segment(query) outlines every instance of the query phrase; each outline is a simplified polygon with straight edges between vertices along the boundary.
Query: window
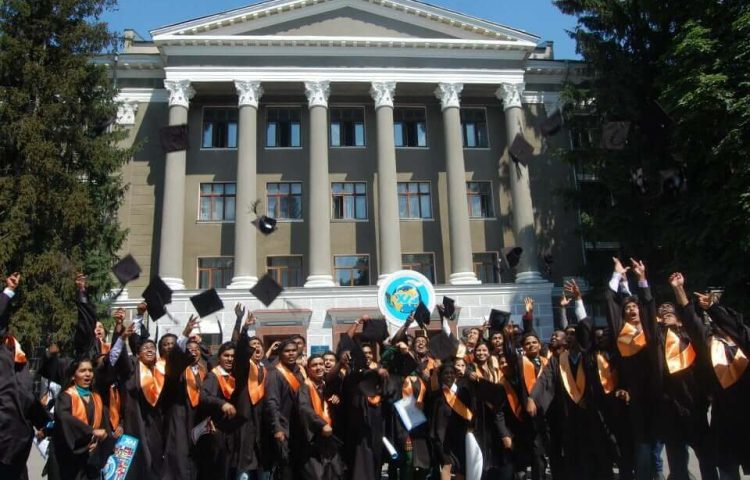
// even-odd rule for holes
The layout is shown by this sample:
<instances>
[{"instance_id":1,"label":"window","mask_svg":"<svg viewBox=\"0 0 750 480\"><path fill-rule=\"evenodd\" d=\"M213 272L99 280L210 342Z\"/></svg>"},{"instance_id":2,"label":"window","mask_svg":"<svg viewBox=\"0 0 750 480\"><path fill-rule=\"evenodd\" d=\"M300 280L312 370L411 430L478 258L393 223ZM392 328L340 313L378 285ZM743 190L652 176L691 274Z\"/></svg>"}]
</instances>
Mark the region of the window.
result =
<instances>
[{"instance_id":1,"label":"window","mask_svg":"<svg viewBox=\"0 0 750 480\"><path fill-rule=\"evenodd\" d=\"M198 289L224 288L231 283L232 278L234 274L232 257L217 257L215 258L201 258L198 260L199 264L198 268L199 276Z\"/></svg>"},{"instance_id":2,"label":"window","mask_svg":"<svg viewBox=\"0 0 750 480\"><path fill-rule=\"evenodd\" d=\"M235 221L236 192L236 187L235 183L200 183L200 204L199 221Z\"/></svg>"},{"instance_id":3,"label":"window","mask_svg":"<svg viewBox=\"0 0 750 480\"><path fill-rule=\"evenodd\" d=\"M425 109L420 107L412 108L398 107L394 109L394 138L396 147L426 147L426 116Z\"/></svg>"},{"instance_id":4,"label":"window","mask_svg":"<svg viewBox=\"0 0 750 480\"><path fill-rule=\"evenodd\" d=\"M489 144L487 131L486 112L484 108L463 108L460 110L463 136L463 144L464 148L487 148Z\"/></svg>"},{"instance_id":5,"label":"window","mask_svg":"<svg viewBox=\"0 0 750 480\"><path fill-rule=\"evenodd\" d=\"M266 142L266 146L270 148L297 147L301 147L301 128L300 124L301 110L297 107L272 107L267 109Z\"/></svg>"},{"instance_id":6,"label":"window","mask_svg":"<svg viewBox=\"0 0 750 480\"><path fill-rule=\"evenodd\" d=\"M408 270L413 270L418 272L425 276L431 283L435 284L435 279L434 258L432 254L402 254L402 268Z\"/></svg>"},{"instance_id":7,"label":"window","mask_svg":"<svg viewBox=\"0 0 750 480\"><path fill-rule=\"evenodd\" d=\"M303 285L302 278L302 257L298 256L280 256L278 257L267 257L267 271L278 284L285 288L290 287L298 287Z\"/></svg>"},{"instance_id":8,"label":"window","mask_svg":"<svg viewBox=\"0 0 750 480\"><path fill-rule=\"evenodd\" d=\"M287 183L267 183L267 215L276 219L302 219L302 184L298 182Z\"/></svg>"},{"instance_id":9,"label":"window","mask_svg":"<svg viewBox=\"0 0 750 480\"><path fill-rule=\"evenodd\" d=\"M479 280L483 283L499 283L498 258L496 253L475 253L472 255L473 259L473 270Z\"/></svg>"},{"instance_id":10,"label":"window","mask_svg":"<svg viewBox=\"0 0 750 480\"><path fill-rule=\"evenodd\" d=\"M360 147L365 146L364 108L360 107L351 107L347 108L335 107L330 109L330 141L332 147Z\"/></svg>"},{"instance_id":11,"label":"window","mask_svg":"<svg viewBox=\"0 0 750 480\"><path fill-rule=\"evenodd\" d=\"M430 182L399 182L397 186L399 201L399 216L403 219L407 219L432 218L431 207Z\"/></svg>"},{"instance_id":12,"label":"window","mask_svg":"<svg viewBox=\"0 0 750 480\"><path fill-rule=\"evenodd\" d=\"M488 218L493 217L491 186L490 182L467 182L467 197L469 213L470 218Z\"/></svg>"},{"instance_id":13,"label":"window","mask_svg":"<svg viewBox=\"0 0 750 480\"><path fill-rule=\"evenodd\" d=\"M367 219L366 192L366 182L343 182L339 183L332 183L332 219L353 219L360 220Z\"/></svg>"},{"instance_id":14,"label":"window","mask_svg":"<svg viewBox=\"0 0 750 480\"><path fill-rule=\"evenodd\" d=\"M598 123L599 119L596 115L574 115L568 125L572 150L584 150L598 147L601 133Z\"/></svg>"},{"instance_id":15,"label":"window","mask_svg":"<svg viewBox=\"0 0 750 480\"><path fill-rule=\"evenodd\" d=\"M365 286L370 284L369 277L369 256L365 255L356 255L352 256L334 256L335 281L341 286Z\"/></svg>"},{"instance_id":16,"label":"window","mask_svg":"<svg viewBox=\"0 0 750 480\"><path fill-rule=\"evenodd\" d=\"M237 137L238 113L236 108L215 108L205 108L203 112L203 133L202 148L237 148Z\"/></svg>"}]
</instances>

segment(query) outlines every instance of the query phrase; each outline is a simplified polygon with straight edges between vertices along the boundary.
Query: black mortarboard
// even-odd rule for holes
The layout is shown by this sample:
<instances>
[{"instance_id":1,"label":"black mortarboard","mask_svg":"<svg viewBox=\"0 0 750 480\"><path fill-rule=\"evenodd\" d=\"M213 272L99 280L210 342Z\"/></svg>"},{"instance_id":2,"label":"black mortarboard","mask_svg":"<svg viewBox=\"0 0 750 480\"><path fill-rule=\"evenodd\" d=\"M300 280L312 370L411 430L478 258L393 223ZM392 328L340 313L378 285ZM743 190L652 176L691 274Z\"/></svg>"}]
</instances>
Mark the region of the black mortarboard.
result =
<instances>
[{"instance_id":1,"label":"black mortarboard","mask_svg":"<svg viewBox=\"0 0 750 480\"><path fill-rule=\"evenodd\" d=\"M350 351L350 368L354 371L367 367L367 362L363 351L362 350L360 345L356 342L346 333L342 333L339 342L337 350L337 356L346 351Z\"/></svg>"},{"instance_id":2,"label":"black mortarboard","mask_svg":"<svg viewBox=\"0 0 750 480\"><path fill-rule=\"evenodd\" d=\"M418 324L421 328L425 328L425 325L429 325L430 321L430 312L423 302L420 301L417 307L414 312L414 318Z\"/></svg>"},{"instance_id":3,"label":"black mortarboard","mask_svg":"<svg viewBox=\"0 0 750 480\"><path fill-rule=\"evenodd\" d=\"M610 121L605 123L602 127L601 146L602 148L610 150L622 150L626 144L630 127L630 121Z\"/></svg>"},{"instance_id":4,"label":"black mortarboard","mask_svg":"<svg viewBox=\"0 0 750 480\"><path fill-rule=\"evenodd\" d=\"M154 320L156 320L166 314L165 305L170 304L172 300L172 291L159 276L155 276L151 281L142 294L147 306L147 310L150 317Z\"/></svg>"},{"instance_id":5,"label":"black mortarboard","mask_svg":"<svg viewBox=\"0 0 750 480\"><path fill-rule=\"evenodd\" d=\"M224 305L219 296L214 288L190 297L190 300L200 317L204 318L211 314L224 309Z\"/></svg>"},{"instance_id":6,"label":"black mortarboard","mask_svg":"<svg viewBox=\"0 0 750 480\"><path fill-rule=\"evenodd\" d=\"M533 148L531 144L529 144L521 133L517 133L509 149L510 154L514 160L524 165L528 163L532 157L533 153Z\"/></svg>"},{"instance_id":7,"label":"black mortarboard","mask_svg":"<svg viewBox=\"0 0 750 480\"><path fill-rule=\"evenodd\" d=\"M407 353L400 353L395 356L393 364L393 372L401 376L408 376L413 372L419 367L419 363L411 354Z\"/></svg>"},{"instance_id":8,"label":"black mortarboard","mask_svg":"<svg viewBox=\"0 0 750 480\"><path fill-rule=\"evenodd\" d=\"M551 136L557 133L561 129L562 125L562 115L560 109L557 109L543 121L540 126L541 131L544 136Z\"/></svg>"},{"instance_id":9,"label":"black mortarboard","mask_svg":"<svg viewBox=\"0 0 750 480\"><path fill-rule=\"evenodd\" d=\"M443 309L443 313L446 318L452 319L455 313L455 300L446 296L444 296L442 300Z\"/></svg>"},{"instance_id":10,"label":"black mortarboard","mask_svg":"<svg viewBox=\"0 0 750 480\"><path fill-rule=\"evenodd\" d=\"M250 292L267 307L279 296L283 289L273 278L270 273L266 273L250 290Z\"/></svg>"},{"instance_id":11,"label":"black mortarboard","mask_svg":"<svg viewBox=\"0 0 750 480\"><path fill-rule=\"evenodd\" d=\"M371 369L364 372L361 379L358 384L361 394L368 396L374 396L382 394L383 388L383 384L382 379L377 370Z\"/></svg>"},{"instance_id":12,"label":"black mortarboard","mask_svg":"<svg viewBox=\"0 0 750 480\"><path fill-rule=\"evenodd\" d=\"M129 254L122 259L111 269L121 285L125 285L129 282L138 278L139 278L141 271L140 267L132 255Z\"/></svg>"},{"instance_id":13,"label":"black mortarboard","mask_svg":"<svg viewBox=\"0 0 750 480\"><path fill-rule=\"evenodd\" d=\"M457 353L459 344L458 340L452 335L448 335L442 331L432 337L430 341L430 351L433 355L433 356L442 361L455 357Z\"/></svg>"},{"instance_id":14,"label":"black mortarboard","mask_svg":"<svg viewBox=\"0 0 750 480\"><path fill-rule=\"evenodd\" d=\"M490 331L502 331L509 321L511 314L508 312L492 309L490 313L489 320L489 327Z\"/></svg>"},{"instance_id":15,"label":"black mortarboard","mask_svg":"<svg viewBox=\"0 0 750 480\"><path fill-rule=\"evenodd\" d=\"M165 153L187 150L188 144L188 128L186 124L178 125L164 127L160 129L160 139L162 147Z\"/></svg>"},{"instance_id":16,"label":"black mortarboard","mask_svg":"<svg viewBox=\"0 0 750 480\"><path fill-rule=\"evenodd\" d=\"M268 235L275 231L277 222L276 219L269 217L265 215L261 215L251 222L262 234Z\"/></svg>"},{"instance_id":17,"label":"black mortarboard","mask_svg":"<svg viewBox=\"0 0 750 480\"><path fill-rule=\"evenodd\" d=\"M508 248L503 248L502 253L509 267L513 268L517 266L520 260L523 251L523 247L506 247Z\"/></svg>"},{"instance_id":18,"label":"black mortarboard","mask_svg":"<svg viewBox=\"0 0 750 480\"><path fill-rule=\"evenodd\" d=\"M371 319L365 322L364 323L361 335L362 341L380 343L384 341L389 335L386 323L383 319L376 318L378 319Z\"/></svg>"}]
</instances>

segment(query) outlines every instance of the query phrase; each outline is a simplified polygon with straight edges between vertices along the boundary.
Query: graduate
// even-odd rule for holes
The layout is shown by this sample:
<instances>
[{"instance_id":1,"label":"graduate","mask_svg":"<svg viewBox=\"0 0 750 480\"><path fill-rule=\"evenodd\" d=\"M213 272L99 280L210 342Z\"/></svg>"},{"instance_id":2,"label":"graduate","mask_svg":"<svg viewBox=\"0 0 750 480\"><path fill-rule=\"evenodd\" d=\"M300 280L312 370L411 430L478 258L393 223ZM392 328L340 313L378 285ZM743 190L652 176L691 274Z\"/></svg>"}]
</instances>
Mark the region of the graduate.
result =
<instances>
[{"instance_id":1,"label":"graduate","mask_svg":"<svg viewBox=\"0 0 750 480\"><path fill-rule=\"evenodd\" d=\"M315 354L307 358L307 366L308 374L303 386L300 387L298 394L298 411L301 427L304 437L304 441L299 443L301 447L300 458L300 473L303 479L310 480L339 480L345 477L346 467L339 451L342 442L334 436L334 431L332 427L333 417L330 413L338 407L331 404L326 397L324 360L322 356Z\"/></svg>"}]
</instances>

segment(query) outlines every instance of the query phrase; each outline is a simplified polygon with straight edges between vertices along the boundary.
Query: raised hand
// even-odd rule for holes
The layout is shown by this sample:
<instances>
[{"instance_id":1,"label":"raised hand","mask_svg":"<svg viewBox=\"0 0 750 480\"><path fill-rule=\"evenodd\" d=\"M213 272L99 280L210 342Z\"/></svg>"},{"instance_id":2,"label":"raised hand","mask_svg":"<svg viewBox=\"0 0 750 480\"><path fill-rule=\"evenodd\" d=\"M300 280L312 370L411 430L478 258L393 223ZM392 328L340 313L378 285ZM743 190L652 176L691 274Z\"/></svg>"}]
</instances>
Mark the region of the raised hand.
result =
<instances>
[{"instance_id":1,"label":"raised hand","mask_svg":"<svg viewBox=\"0 0 750 480\"><path fill-rule=\"evenodd\" d=\"M680 288L684 287L684 279L683 275L679 272L674 272L676 273L671 274L668 281L671 286L676 289L676 288Z\"/></svg>"},{"instance_id":2,"label":"raised hand","mask_svg":"<svg viewBox=\"0 0 750 480\"><path fill-rule=\"evenodd\" d=\"M619 259L615 257L612 257L613 262L614 266L614 271L624 277L629 269L631 268L629 267L624 267Z\"/></svg>"},{"instance_id":3,"label":"raised hand","mask_svg":"<svg viewBox=\"0 0 750 480\"><path fill-rule=\"evenodd\" d=\"M113 317L115 321L116 324L122 324L125 318L126 314L124 309L120 308L117 308L113 313Z\"/></svg>"},{"instance_id":4,"label":"raised hand","mask_svg":"<svg viewBox=\"0 0 750 480\"><path fill-rule=\"evenodd\" d=\"M639 281L646 279L646 267L642 261L638 261L630 257L631 264L633 271L637 274Z\"/></svg>"},{"instance_id":5,"label":"raised hand","mask_svg":"<svg viewBox=\"0 0 750 480\"><path fill-rule=\"evenodd\" d=\"M238 319L244 317L245 313L245 309L243 305L239 302L235 305L234 309L236 316Z\"/></svg>"},{"instance_id":6,"label":"raised hand","mask_svg":"<svg viewBox=\"0 0 750 480\"><path fill-rule=\"evenodd\" d=\"M581 300L582 296L580 289L575 279L570 279L565 283L564 287L564 291L572 296L574 301Z\"/></svg>"},{"instance_id":7,"label":"raised hand","mask_svg":"<svg viewBox=\"0 0 750 480\"><path fill-rule=\"evenodd\" d=\"M561 307L565 307L570 304L571 300L571 299L567 297L565 293L561 296L559 304Z\"/></svg>"},{"instance_id":8,"label":"raised hand","mask_svg":"<svg viewBox=\"0 0 750 480\"><path fill-rule=\"evenodd\" d=\"M191 333L193 329L195 329L199 322L199 317L196 315L191 315L187 323L186 324L182 334L184 336L189 338L190 334Z\"/></svg>"},{"instance_id":9,"label":"raised hand","mask_svg":"<svg viewBox=\"0 0 750 480\"><path fill-rule=\"evenodd\" d=\"M704 310L708 310L713 304L713 299L711 294L709 293L704 294L699 292L694 292L694 294L697 298L699 306Z\"/></svg>"},{"instance_id":10,"label":"raised hand","mask_svg":"<svg viewBox=\"0 0 750 480\"><path fill-rule=\"evenodd\" d=\"M244 326L249 327L254 324L255 324L256 320L253 313L249 311L248 310L247 317L246 315Z\"/></svg>"},{"instance_id":11,"label":"raised hand","mask_svg":"<svg viewBox=\"0 0 750 480\"><path fill-rule=\"evenodd\" d=\"M525 297L523 300L525 306L525 310L528 314L529 313L533 311L534 302L533 298L529 297Z\"/></svg>"},{"instance_id":12,"label":"raised hand","mask_svg":"<svg viewBox=\"0 0 750 480\"><path fill-rule=\"evenodd\" d=\"M20 281L20 273L18 272L14 272L6 278L6 288L11 289L9 290L15 291Z\"/></svg>"}]
</instances>

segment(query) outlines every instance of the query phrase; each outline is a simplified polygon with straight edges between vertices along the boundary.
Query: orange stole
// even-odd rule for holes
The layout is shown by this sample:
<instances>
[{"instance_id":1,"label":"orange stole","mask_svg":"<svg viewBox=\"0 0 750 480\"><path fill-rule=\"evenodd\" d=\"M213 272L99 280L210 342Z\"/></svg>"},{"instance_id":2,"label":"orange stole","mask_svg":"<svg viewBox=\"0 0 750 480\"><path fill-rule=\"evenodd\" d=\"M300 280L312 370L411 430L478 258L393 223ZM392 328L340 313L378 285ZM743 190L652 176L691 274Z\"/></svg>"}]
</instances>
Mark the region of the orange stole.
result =
<instances>
[{"instance_id":1,"label":"orange stole","mask_svg":"<svg viewBox=\"0 0 750 480\"><path fill-rule=\"evenodd\" d=\"M99 339L100 353L101 355L105 355L108 354L111 348L111 344L109 343L105 343L103 340Z\"/></svg>"},{"instance_id":2,"label":"orange stole","mask_svg":"<svg viewBox=\"0 0 750 480\"><path fill-rule=\"evenodd\" d=\"M473 417L473 414L468 408L458 397L451 389L447 387L443 387L443 392L446 402L451 408L455 412L468 421L471 421Z\"/></svg>"},{"instance_id":3,"label":"orange stole","mask_svg":"<svg viewBox=\"0 0 750 480\"><path fill-rule=\"evenodd\" d=\"M719 337L715 335L711 337L710 347L711 353L711 361L715 374L723 389L727 389L733 385L741 378L748 366L748 359L742 350L738 347L732 359L728 359L726 354L725 345L735 346L734 342L728 339Z\"/></svg>"},{"instance_id":4,"label":"orange stole","mask_svg":"<svg viewBox=\"0 0 750 480\"><path fill-rule=\"evenodd\" d=\"M617 384L617 374L612 370L611 365L605 355L600 352L596 354L598 375L602 386L605 393L608 394L612 393L615 389Z\"/></svg>"},{"instance_id":5,"label":"orange stole","mask_svg":"<svg viewBox=\"0 0 750 480\"><path fill-rule=\"evenodd\" d=\"M113 431L120 425L120 416L121 402L119 389L115 385L111 385L109 391L109 403L108 410L111 427Z\"/></svg>"},{"instance_id":6,"label":"orange stole","mask_svg":"<svg viewBox=\"0 0 750 480\"><path fill-rule=\"evenodd\" d=\"M407 376L404 380L402 387L402 398L408 397L414 395L413 389L412 378L419 382L420 386L420 391L418 395L417 402L422 403L424 399L425 393L427 388L425 382L421 378L414 376Z\"/></svg>"},{"instance_id":7,"label":"orange stole","mask_svg":"<svg viewBox=\"0 0 750 480\"><path fill-rule=\"evenodd\" d=\"M281 373L286 380L293 392L295 393L299 390L300 384L299 380L297 378L293 373L280 363L277 366L277 370Z\"/></svg>"},{"instance_id":8,"label":"orange stole","mask_svg":"<svg viewBox=\"0 0 750 480\"><path fill-rule=\"evenodd\" d=\"M153 370L146 366L146 365L139 361L140 367L140 383L143 394L147 401L151 406L155 406L158 401L164 382L164 361L159 360L154 367Z\"/></svg>"},{"instance_id":9,"label":"orange stole","mask_svg":"<svg viewBox=\"0 0 750 480\"><path fill-rule=\"evenodd\" d=\"M522 357L524 380L526 390L528 394L530 394L536 382L537 378L541 375L542 371L549 361L544 357L540 356L541 366L537 374L534 363L530 360L524 355Z\"/></svg>"},{"instance_id":10,"label":"orange stole","mask_svg":"<svg viewBox=\"0 0 750 480\"><path fill-rule=\"evenodd\" d=\"M320 396L313 381L308 379L304 381L307 386L313 408L316 414L326 422L330 427L332 424L332 420L329 413L327 402L323 399Z\"/></svg>"},{"instance_id":11,"label":"orange stole","mask_svg":"<svg viewBox=\"0 0 750 480\"><path fill-rule=\"evenodd\" d=\"M671 330L668 329L666 334L665 351L666 362L670 375L679 372L691 366L695 362L696 354L692 344L688 343L684 349L681 349L680 337Z\"/></svg>"},{"instance_id":12,"label":"orange stole","mask_svg":"<svg viewBox=\"0 0 750 480\"><path fill-rule=\"evenodd\" d=\"M254 361L250 360L249 363L249 367L247 385L249 395L252 405L256 405L264 396L265 392L265 376L261 382L259 379L259 366Z\"/></svg>"},{"instance_id":13,"label":"orange stole","mask_svg":"<svg viewBox=\"0 0 750 480\"><path fill-rule=\"evenodd\" d=\"M186 390L190 404L194 408L198 406L200 397L200 391L196 377L191 366L190 366L185 369L185 376ZM199 364L198 369L198 376L201 382L204 380L206 373L204 367Z\"/></svg>"},{"instance_id":14,"label":"orange stole","mask_svg":"<svg viewBox=\"0 0 750 480\"><path fill-rule=\"evenodd\" d=\"M562 383L568 394L574 403L578 404L583 397L585 390L586 380L583 365L583 358L580 357L575 376L571 370L568 351L563 351L559 357L559 365Z\"/></svg>"},{"instance_id":15,"label":"orange stole","mask_svg":"<svg viewBox=\"0 0 750 480\"><path fill-rule=\"evenodd\" d=\"M5 345L9 348L14 352L14 362L18 364L24 364L27 362L27 358L20 345L16 338L10 335L5 337Z\"/></svg>"},{"instance_id":16,"label":"orange stole","mask_svg":"<svg viewBox=\"0 0 750 480\"><path fill-rule=\"evenodd\" d=\"M623 357L633 356L642 350L646 344L646 339L644 331L625 321L617 339L617 346L620 353Z\"/></svg>"},{"instance_id":17,"label":"orange stole","mask_svg":"<svg viewBox=\"0 0 750 480\"><path fill-rule=\"evenodd\" d=\"M217 377L218 383L223 395L224 395L225 399L230 399L234 391L235 387L235 379L232 375L227 373L222 367L217 366L212 369L212 373Z\"/></svg>"},{"instance_id":18,"label":"orange stole","mask_svg":"<svg viewBox=\"0 0 750 480\"><path fill-rule=\"evenodd\" d=\"M90 426L94 429L99 429L101 425L103 409L103 406L101 398L97 393L93 392L91 394L91 400L94 406L94 414L93 425L89 423L85 402L78 393L75 386L72 386L64 391L71 397L71 412L73 416L85 424Z\"/></svg>"},{"instance_id":19,"label":"orange stole","mask_svg":"<svg viewBox=\"0 0 750 480\"><path fill-rule=\"evenodd\" d=\"M498 375L499 383L503 386L509 406L516 417L520 420L522 415L522 410L520 402L518 398L518 394L510 383L505 377L504 375Z\"/></svg>"}]
</instances>

